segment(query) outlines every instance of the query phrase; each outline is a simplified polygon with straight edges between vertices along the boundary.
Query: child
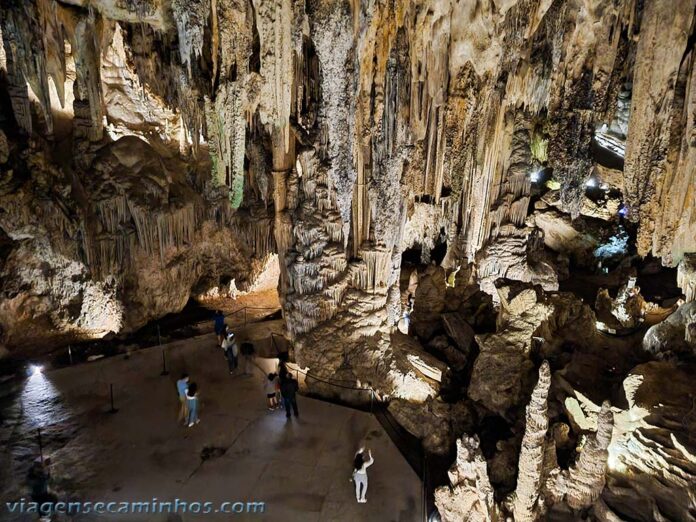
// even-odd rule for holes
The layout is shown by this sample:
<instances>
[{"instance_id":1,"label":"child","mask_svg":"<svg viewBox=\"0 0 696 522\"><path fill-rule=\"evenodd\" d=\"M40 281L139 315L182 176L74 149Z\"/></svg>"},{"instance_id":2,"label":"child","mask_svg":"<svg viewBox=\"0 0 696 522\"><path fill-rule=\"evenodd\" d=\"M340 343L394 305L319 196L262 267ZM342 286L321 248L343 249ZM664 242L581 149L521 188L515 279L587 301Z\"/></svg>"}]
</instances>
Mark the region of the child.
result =
<instances>
[{"instance_id":1,"label":"child","mask_svg":"<svg viewBox=\"0 0 696 522\"><path fill-rule=\"evenodd\" d=\"M273 373L269 373L264 383L264 389L266 394L268 409L270 412L277 408L278 404L276 396L276 388L278 383L278 379L277 374Z\"/></svg>"}]
</instances>

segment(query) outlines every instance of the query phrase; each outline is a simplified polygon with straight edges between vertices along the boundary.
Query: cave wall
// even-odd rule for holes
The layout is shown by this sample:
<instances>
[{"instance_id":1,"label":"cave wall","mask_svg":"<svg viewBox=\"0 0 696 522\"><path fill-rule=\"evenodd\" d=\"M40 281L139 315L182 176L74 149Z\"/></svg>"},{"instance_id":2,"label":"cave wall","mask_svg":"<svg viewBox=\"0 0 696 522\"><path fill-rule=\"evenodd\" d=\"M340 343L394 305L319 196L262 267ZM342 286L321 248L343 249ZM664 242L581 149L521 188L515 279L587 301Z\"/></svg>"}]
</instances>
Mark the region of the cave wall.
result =
<instances>
[{"instance_id":1,"label":"cave wall","mask_svg":"<svg viewBox=\"0 0 696 522\"><path fill-rule=\"evenodd\" d=\"M583 214L615 223L619 203L598 209L585 191L596 180L619 190L625 216L638 224L638 250L673 266L693 249L693 146L690 139L693 4L682 0L670 8L661 2L554 0L522 0L499 3L411 0L404 2L198 0L194 2L5 0L2 21L3 128L9 142L5 173L3 231L16 242L29 240L18 229L29 227L27 210L41 201L43 218L32 213L44 244L22 248L50 250L80 264L87 286L115 278L109 299L138 302L138 255L159 257L161 271L176 265L189 275L181 288L172 288L164 303L142 303L148 319L177 308L209 266L185 248L219 233L210 256L226 261L211 271L247 277L255 271L246 251L259 260L272 251L281 254L281 290L289 331L298 343L298 360L311 367L328 354L321 346L359 343L362 337L387 336L400 311L398 284L402 251L417 246L425 263L437 242L446 242L445 268L476 261L479 281L494 294L492 282L502 276L556 288L558 267L539 254L538 223L549 223L546 203L535 203L536 221L527 219L540 183L554 190L553 211L568 217L541 230L547 236ZM626 166L606 169L596 152L604 147ZM36 178L50 171L49 197L38 198ZM49 286L28 292L57 303ZM333 335L351 330L343 343L328 343ZM8 280L24 280L6 266ZM142 321L125 320L125 328L136 328ZM39 316L26 303L24 316ZM148 145L128 146L134 136ZM9 312L3 328L13 329ZM330 374L339 363L321 367Z\"/></svg>"}]
</instances>

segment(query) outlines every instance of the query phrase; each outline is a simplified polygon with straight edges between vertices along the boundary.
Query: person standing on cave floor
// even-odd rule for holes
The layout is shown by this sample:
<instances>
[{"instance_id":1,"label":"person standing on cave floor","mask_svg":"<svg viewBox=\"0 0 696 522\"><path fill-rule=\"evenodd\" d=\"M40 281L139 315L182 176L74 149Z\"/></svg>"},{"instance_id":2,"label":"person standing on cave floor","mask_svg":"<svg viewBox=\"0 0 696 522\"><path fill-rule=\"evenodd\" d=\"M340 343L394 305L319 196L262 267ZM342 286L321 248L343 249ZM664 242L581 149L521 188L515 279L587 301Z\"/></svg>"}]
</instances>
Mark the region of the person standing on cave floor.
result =
<instances>
[{"instance_id":1,"label":"person standing on cave floor","mask_svg":"<svg viewBox=\"0 0 696 522\"><path fill-rule=\"evenodd\" d=\"M371 450L368 450L366 458L365 452L365 448L361 447L355 455L353 465L353 479L355 483L355 487L356 499L358 503L367 503L366 494L368 486L367 468L373 464L374 460L371 454Z\"/></svg>"},{"instance_id":2,"label":"person standing on cave floor","mask_svg":"<svg viewBox=\"0 0 696 522\"><path fill-rule=\"evenodd\" d=\"M188 387L189 377L187 373L183 373L180 379L176 383L180 406L178 420L180 422L186 422L188 417L187 393Z\"/></svg>"},{"instance_id":3,"label":"person standing on cave floor","mask_svg":"<svg viewBox=\"0 0 696 522\"><path fill-rule=\"evenodd\" d=\"M228 367L230 374L234 374L238 366L238 358L239 352L237 343L233 332L228 332L223 341L221 346L223 350L228 363Z\"/></svg>"},{"instance_id":4,"label":"person standing on cave floor","mask_svg":"<svg viewBox=\"0 0 696 522\"><path fill-rule=\"evenodd\" d=\"M241 344L240 353L241 351L241 361L244 375L251 375L251 368L253 364L255 351L253 343L245 342Z\"/></svg>"},{"instance_id":5,"label":"person standing on cave floor","mask_svg":"<svg viewBox=\"0 0 696 522\"><path fill-rule=\"evenodd\" d=\"M294 379L290 373L286 373L284 378L282 378L280 384L281 394L286 413L286 418L290 420L291 414L291 408L295 417L299 417L296 395L299 388L298 382Z\"/></svg>"},{"instance_id":6,"label":"person standing on cave floor","mask_svg":"<svg viewBox=\"0 0 696 522\"><path fill-rule=\"evenodd\" d=\"M198 387L196 383L191 383L188 387L186 395L188 410L188 428L192 427L200 422L200 420L198 417L199 401L198 392Z\"/></svg>"},{"instance_id":7,"label":"person standing on cave floor","mask_svg":"<svg viewBox=\"0 0 696 522\"><path fill-rule=\"evenodd\" d=\"M269 373L266 377L264 384L264 390L266 395L268 410L271 411L275 410L278 406L278 403L276 395L276 391L278 383L278 377L276 373Z\"/></svg>"},{"instance_id":8,"label":"person standing on cave floor","mask_svg":"<svg viewBox=\"0 0 696 522\"><path fill-rule=\"evenodd\" d=\"M216 310L214 317L214 328L218 341L218 345L222 345L224 338L226 329L224 313L220 310Z\"/></svg>"}]
</instances>

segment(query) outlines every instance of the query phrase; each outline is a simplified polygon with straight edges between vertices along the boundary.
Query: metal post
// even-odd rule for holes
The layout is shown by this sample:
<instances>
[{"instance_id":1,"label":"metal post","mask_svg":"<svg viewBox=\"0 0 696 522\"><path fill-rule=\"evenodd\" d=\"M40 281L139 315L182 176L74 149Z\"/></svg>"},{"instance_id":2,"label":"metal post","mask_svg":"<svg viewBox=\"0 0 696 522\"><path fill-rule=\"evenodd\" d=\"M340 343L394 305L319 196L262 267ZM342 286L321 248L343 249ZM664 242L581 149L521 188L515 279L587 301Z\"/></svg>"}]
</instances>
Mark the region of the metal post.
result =
<instances>
[{"instance_id":1,"label":"metal post","mask_svg":"<svg viewBox=\"0 0 696 522\"><path fill-rule=\"evenodd\" d=\"M161 347L161 339L160 326L158 322L157 324L158 342L158 343Z\"/></svg>"},{"instance_id":2,"label":"metal post","mask_svg":"<svg viewBox=\"0 0 696 522\"><path fill-rule=\"evenodd\" d=\"M110 401L111 407L108 413L114 414L119 410L114 407L114 399L113 384L110 384Z\"/></svg>"},{"instance_id":3,"label":"metal post","mask_svg":"<svg viewBox=\"0 0 696 522\"><path fill-rule=\"evenodd\" d=\"M166 366L166 359L165 350L166 349L162 348L162 371L160 375L165 376L169 374L169 373Z\"/></svg>"},{"instance_id":4,"label":"metal post","mask_svg":"<svg viewBox=\"0 0 696 522\"><path fill-rule=\"evenodd\" d=\"M244 326L248 325L247 324L247 308L245 307L243 308L244 318Z\"/></svg>"},{"instance_id":5,"label":"metal post","mask_svg":"<svg viewBox=\"0 0 696 522\"><path fill-rule=\"evenodd\" d=\"M71 345L69 345L68 348L68 352L70 365L73 365L73 357L71 347Z\"/></svg>"},{"instance_id":6,"label":"metal post","mask_svg":"<svg viewBox=\"0 0 696 522\"><path fill-rule=\"evenodd\" d=\"M44 463L43 449L41 433L41 429L37 428L38 443L39 447L41 464L43 465Z\"/></svg>"}]
</instances>

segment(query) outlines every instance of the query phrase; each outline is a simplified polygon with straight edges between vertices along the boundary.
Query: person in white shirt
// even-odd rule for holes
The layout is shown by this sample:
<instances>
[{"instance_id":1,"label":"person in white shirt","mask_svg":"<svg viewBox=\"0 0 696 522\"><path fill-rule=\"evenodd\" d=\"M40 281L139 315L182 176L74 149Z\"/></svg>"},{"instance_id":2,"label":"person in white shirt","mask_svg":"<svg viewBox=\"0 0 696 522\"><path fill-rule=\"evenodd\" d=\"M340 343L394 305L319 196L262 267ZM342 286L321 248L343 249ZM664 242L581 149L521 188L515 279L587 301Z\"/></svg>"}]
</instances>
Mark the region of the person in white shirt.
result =
<instances>
[{"instance_id":1,"label":"person in white shirt","mask_svg":"<svg viewBox=\"0 0 696 522\"><path fill-rule=\"evenodd\" d=\"M358 503L366 503L366 492L368 487L367 468L373 464L374 460L369 449L366 457L364 447L361 447L355 455L353 466L353 479L355 483L356 499Z\"/></svg>"},{"instance_id":2,"label":"person in white shirt","mask_svg":"<svg viewBox=\"0 0 696 522\"><path fill-rule=\"evenodd\" d=\"M234 333L229 332L223 341L221 346L228 362L228 366L230 374L234 374L238 365L238 349Z\"/></svg>"}]
</instances>

